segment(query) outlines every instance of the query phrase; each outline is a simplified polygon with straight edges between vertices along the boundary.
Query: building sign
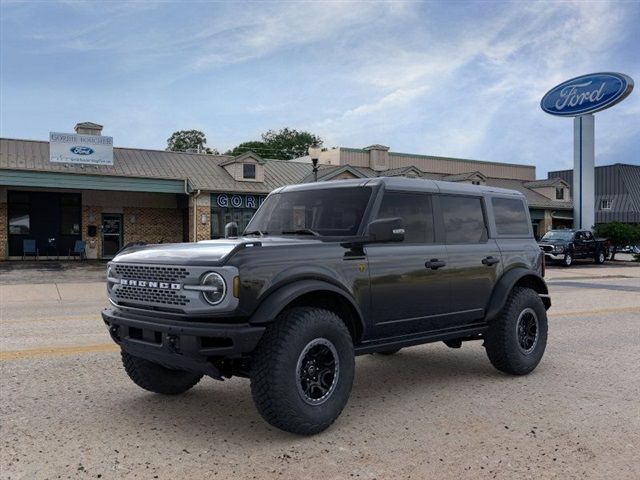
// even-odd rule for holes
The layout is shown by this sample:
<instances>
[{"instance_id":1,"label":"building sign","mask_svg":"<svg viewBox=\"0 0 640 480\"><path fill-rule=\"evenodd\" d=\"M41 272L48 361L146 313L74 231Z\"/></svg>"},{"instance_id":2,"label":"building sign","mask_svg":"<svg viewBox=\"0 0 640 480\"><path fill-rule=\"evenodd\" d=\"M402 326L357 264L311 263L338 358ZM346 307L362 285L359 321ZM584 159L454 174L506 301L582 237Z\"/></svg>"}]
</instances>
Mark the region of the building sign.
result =
<instances>
[{"instance_id":1,"label":"building sign","mask_svg":"<svg viewBox=\"0 0 640 480\"><path fill-rule=\"evenodd\" d=\"M59 163L103 165L113 165L113 138L107 136L74 134L50 132L49 151L50 162Z\"/></svg>"},{"instance_id":2,"label":"building sign","mask_svg":"<svg viewBox=\"0 0 640 480\"><path fill-rule=\"evenodd\" d=\"M606 72L608 73L597 73L580 76L566 81L548 91L541 100L541 108L547 113L559 116L577 116L596 112L610 107L621 101L629 95L633 89L634 83L632 79L624 74Z\"/></svg>"},{"instance_id":3,"label":"building sign","mask_svg":"<svg viewBox=\"0 0 640 480\"><path fill-rule=\"evenodd\" d=\"M240 208L257 209L263 202L266 197L262 196L241 194L219 194L212 196L212 207L231 208Z\"/></svg>"}]
</instances>

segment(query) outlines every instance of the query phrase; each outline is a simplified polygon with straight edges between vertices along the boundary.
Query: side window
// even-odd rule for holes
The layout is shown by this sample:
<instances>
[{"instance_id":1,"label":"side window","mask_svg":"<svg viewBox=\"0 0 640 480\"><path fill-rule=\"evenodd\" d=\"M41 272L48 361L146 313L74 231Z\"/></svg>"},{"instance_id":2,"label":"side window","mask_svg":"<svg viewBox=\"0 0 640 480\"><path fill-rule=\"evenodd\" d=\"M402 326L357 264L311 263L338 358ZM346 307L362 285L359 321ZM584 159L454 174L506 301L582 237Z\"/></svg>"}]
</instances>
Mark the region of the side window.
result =
<instances>
[{"instance_id":1,"label":"side window","mask_svg":"<svg viewBox=\"0 0 640 480\"><path fill-rule=\"evenodd\" d=\"M519 199L497 198L492 198L492 202L497 231L498 235L529 235L529 227L525 207L523 201Z\"/></svg>"},{"instance_id":2,"label":"side window","mask_svg":"<svg viewBox=\"0 0 640 480\"><path fill-rule=\"evenodd\" d=\"M476 197L452 196L441 196L440 200L443 216L446 241L449 244L465 244L482 243L487 241L487 231L482 206L481 199Z\"/></svg>"},{"instance_id":3,"label":"side window","mask_svg":"<svg viewBox=\"0 0 640 480\"><path fill-rule=\"evenodd\" d=\"M587 241L592 241L593 239L592 233L590 232L584 232L584 239Z\"/></svg>"},{"instance_id":4,"label":"side window","mask_svg":"<svg viewBox=\"0 0 640 480\"><path fill-rule=\"evenodd\" d=\"M385 191L377 218L387 218L400 217L403 221L405 232L405 243L434 243L434 237L433 218L431 196L426 194L393 192L394 191Z\"/></svg>"}]
</instances>

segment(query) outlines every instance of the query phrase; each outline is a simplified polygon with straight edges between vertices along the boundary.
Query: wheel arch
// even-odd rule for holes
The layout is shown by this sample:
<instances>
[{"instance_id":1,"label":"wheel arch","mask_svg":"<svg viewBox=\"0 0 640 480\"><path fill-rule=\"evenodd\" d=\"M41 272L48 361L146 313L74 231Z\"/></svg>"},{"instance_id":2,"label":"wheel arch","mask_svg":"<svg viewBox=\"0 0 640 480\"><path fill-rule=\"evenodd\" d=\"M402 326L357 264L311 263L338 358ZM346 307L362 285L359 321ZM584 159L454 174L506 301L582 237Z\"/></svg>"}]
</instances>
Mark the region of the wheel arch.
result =
<instances>
[{"instance_id":1,"label":"wheel arch","mask_svg":"<svg viewBox=\"0 0 640 480\"><path fill-rule=\"evenodd\" d=\"M250 324L263 324L272 322L283 311L298 306L308 306L322 308L331 311L340 317L347 327L355 344L361 339L364 332L364 324L362 315L355 301L347 292L332 284L319 280L307 279L284 285L268 295L260 304L251 317Z\"/></svg>"},{"instance_id":2,"label":"wheel arch","mask_svg":"<svg viewBox=\"0 0 640 480\"><path fill-rule=\"evenodd\" d=\"M488 306L485 317L488 322L497 316L503 308L513 288L518 287L522 287L531 288L539 294L544 305L547 310L551 307L551 301L549 295L548 288L545 281L538 273L528 269L519 267L510 270L501 276L494 287Z\"/></svg>"}]
</instances>

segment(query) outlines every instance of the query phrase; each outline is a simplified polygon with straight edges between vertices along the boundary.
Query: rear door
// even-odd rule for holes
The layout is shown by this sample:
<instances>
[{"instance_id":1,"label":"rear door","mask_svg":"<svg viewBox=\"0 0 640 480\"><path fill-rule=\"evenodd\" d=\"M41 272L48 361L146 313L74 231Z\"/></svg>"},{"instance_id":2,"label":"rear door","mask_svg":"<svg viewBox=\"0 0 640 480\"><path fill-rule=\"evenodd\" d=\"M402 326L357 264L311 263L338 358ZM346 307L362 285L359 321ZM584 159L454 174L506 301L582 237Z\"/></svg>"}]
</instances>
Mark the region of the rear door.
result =
<instances>
[{"instance_id":1,"label":"rear door","mask_svg":"<svg viewBox=\"0 0 640 480\"><path fill-rule=\"evenodd\" d=\"M482 196L452 195L439 195L439 220L443 223L448 261L446 274L451 286L451 296L453 315L450 321L452 326L462 325L483 318L487 304L498 276L502 269L502 259L496 240L488 238L486 210Z\"/></svg>"},{"instance_id":2,"label":"rear door","mask_svg":"<svg viewBox=\"0 0 640 480\"><path fill-rule=\"evenodd\" d=\"M405 240L401 243L368 244L365 251L369 262L372 315L375 335L379 337L388 337L404 335L435 329L449 311L449 285L446 275L448 264L446 249L442 243L436 243L432 205L434 197L429 193L415 192L385 191L378 213L376 218L387 218L398 217L402 218L405 230Z\"/></svg>"}]
</instances>

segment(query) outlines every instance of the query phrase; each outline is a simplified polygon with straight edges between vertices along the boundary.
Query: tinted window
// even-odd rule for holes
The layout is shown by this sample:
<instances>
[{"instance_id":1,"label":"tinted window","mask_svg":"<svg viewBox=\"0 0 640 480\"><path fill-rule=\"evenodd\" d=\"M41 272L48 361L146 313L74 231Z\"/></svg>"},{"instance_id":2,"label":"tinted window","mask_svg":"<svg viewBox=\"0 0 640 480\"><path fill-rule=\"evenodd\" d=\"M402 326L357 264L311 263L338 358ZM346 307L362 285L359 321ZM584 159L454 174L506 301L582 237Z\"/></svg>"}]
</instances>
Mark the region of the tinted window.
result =
<instances>
[{"instance_id":1,"label":"tinted window","mask_svg":"<svg viewBox=\"0 0 640 480\"><path fill-rule=\"evenodd\" d=\"M492 202L497 230L498 235L529 235L529 226L524 203L519 199L492 198Z\"/></svg>"},{"instance_id":2,"label":"tinted window","mask_svg":"<svg viewBox=\"0 0 640 480\"><path fill-rule=\"evenodd\" d=\"M264 234L309 234L313 231L324 236L352 236L357 234L363 216L371 195L371 187L343 187L287 191L269 195L246 228L246 232L260 232Z\"/></svg>"},{"instance_id":3,"label":"tinted window","mask_svg":"<svg viewBox=\"0 0 640 480\"><path fill-rule=\"evenodd\" d=\"M248 179L255 179L256 177L256 164L244 163L243 166L243 178Z\"/></svg>"},{"instance_id":4,"label":"tinted window","mask_svg":"<svg viewBox=\"0 0 640 480\"><path fill-rule=\"evenodd\" d=\"M487 241L487 233L484 219L481 198L457 196L441 196L441 202L446 238L446 242L450 244L480 243Z\"/></svg>"},{"instance_id":5,"label":"tinted window","mask_svg":"<svg viewBox=\"0 0 640 480\"><path fill-rule=\"evenodd\" d=\"M431 203L431 196L424 194L402 193L387 191L384 195L377 218L387 218L400 217L403 222L405 230L405 243L432 243L434 240L433 219Z\"/></svg>"}]
</instances>

